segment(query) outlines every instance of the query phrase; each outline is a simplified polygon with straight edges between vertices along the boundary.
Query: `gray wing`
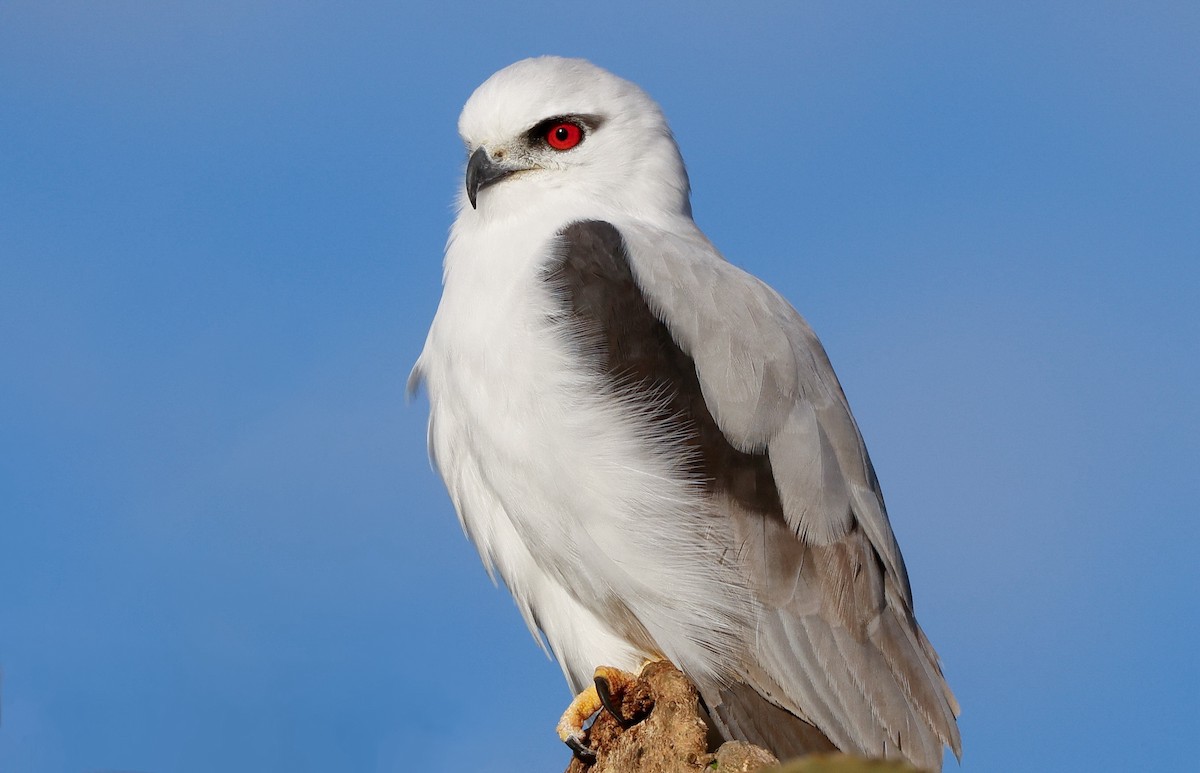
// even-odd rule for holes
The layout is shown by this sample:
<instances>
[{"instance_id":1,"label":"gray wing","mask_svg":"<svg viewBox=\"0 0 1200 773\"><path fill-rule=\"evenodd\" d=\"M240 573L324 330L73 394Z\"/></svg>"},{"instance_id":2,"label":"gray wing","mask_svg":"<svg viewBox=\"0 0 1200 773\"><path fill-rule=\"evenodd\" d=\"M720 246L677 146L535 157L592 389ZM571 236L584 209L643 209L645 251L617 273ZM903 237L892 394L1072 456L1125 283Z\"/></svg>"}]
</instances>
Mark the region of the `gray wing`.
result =
<instances>
[{"instance_id":1,"label":"gray wing","mask_svg":"<svg viewBox=\"0 0 1200 773\"><path fill-rule=\"evenodd\" d=\"M960 753L958 706L941 673L937 656L914 618L908 578L889 523L877 479L843 393L820 342L798 313L768 286L725 261L699 232L682 236L630 224L576 223L564 232L568 245L588 243L589 261L601 254L632 278L651 315L669 331L669 344L655 343L659 368L634 367L658 379L671 378L676 410L690 424L711 493L732 520L737 553L760 607L749 648L755 662L746 662L731 684L698 684L716 725L727 735L763 744L782 757L835 746L844 750L874 756L902 757L928 770L941 768L943 744ZM621 358L635 330L608 330L610 358ZM593 304L610 301L592 280ZM613 361L615 371L629 366Z\"/></svg>"}]
</instances>

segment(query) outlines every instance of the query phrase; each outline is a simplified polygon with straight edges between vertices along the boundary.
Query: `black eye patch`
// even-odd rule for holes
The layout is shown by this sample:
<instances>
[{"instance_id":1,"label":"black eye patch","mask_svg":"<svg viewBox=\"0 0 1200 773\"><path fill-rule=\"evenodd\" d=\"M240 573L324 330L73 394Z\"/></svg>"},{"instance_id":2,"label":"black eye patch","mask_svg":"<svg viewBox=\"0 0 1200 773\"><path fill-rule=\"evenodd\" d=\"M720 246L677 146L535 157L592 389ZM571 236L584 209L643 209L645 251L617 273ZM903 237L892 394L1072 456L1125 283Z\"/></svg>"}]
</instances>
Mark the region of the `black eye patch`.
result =
<instances>
[{"instance_id":1,"label":"black eye patch","mask_svg":"<svg viewBox=\"0 0 1200 773\"><path fill-rule=\"evenodd\" d=\"M567 123L577 125L584 130L585 136L591 134L601 127L605 121L603 116L592 114L568 114L549 117L538 122L525 133L528 144L535 146L546 146L546 136L550 130L560 124Z\"/></svg>"}]
</instances>

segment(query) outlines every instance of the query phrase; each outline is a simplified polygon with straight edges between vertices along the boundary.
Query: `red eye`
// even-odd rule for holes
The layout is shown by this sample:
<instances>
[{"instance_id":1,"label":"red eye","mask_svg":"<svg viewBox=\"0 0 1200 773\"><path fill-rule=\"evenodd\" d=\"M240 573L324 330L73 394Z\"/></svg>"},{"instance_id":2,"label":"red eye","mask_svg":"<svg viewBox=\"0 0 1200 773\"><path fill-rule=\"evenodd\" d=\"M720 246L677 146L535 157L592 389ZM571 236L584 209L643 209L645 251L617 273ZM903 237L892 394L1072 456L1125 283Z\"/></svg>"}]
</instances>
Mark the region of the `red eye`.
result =
<instances>
[{"instance_id":1,"label":"red eye","mask_svg":"<svg viewBox=\"0 0 1200 773\"><path fill-rule=\"evenodd\" d=\"M580 143L583 137L582 129L574 123L562 122L554 125L549 129L545 136L547 143L556 150L563 151L571 149Z\"/></svg>"}]
</instances>

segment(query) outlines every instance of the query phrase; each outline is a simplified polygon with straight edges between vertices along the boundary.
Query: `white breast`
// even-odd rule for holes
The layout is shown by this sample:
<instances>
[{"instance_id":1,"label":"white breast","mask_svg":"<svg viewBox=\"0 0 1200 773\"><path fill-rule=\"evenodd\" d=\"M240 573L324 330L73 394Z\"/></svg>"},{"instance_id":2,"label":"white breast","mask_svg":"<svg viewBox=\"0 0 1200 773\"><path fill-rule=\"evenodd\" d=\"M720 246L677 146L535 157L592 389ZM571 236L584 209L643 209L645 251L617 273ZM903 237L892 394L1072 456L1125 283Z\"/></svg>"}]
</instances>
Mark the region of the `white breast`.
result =
<instances>
[{"instance_id":1,"label":"white breast","mask_svg":"<svg viewBox=\"0 0 1200 773\"><path fill-rule=\"evenodd\" d=\"M541 629L575 687L588 680L597 664L635 670L644 659L664 655L682 666L708 670L714 667L712 651L737 623L746 602L734 572L721 570L724 520L714 516L700 486L681 473L680 443L654 435L647 423L606 390L553 318L559 303L541 277L555 233L510 224L457 232L448 251L445 290L419 365L431 396L430 448L464 526L490 570L500 572L532 630Z\"/></svg>"}]
</instances>

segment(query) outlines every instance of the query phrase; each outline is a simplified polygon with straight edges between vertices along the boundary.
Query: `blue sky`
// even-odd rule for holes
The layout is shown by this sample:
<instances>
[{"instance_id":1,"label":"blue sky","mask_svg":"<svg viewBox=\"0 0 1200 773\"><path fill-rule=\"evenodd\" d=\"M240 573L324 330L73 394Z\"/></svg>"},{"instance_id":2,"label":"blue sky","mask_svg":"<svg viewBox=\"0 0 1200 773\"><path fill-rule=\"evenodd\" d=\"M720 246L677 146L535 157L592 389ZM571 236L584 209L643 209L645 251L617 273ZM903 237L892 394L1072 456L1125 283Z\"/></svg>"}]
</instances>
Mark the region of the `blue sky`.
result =
<instances>
[{"instance_id":1,"label":"blue sky","mask_svg":"<svg viewBox=\"0 0 1200 773\"><path fill-rule=\"evenodd\" d=\"M568 695L557 668L535 647L505 591L491 587L424 455L425 401L404 404L403 383L438 301L441 253L465 159L454 129L460 104L495 69L534 53L581 55L641 84L665 106L691 170L697 221L729 258L772 283L806 315L826 343L870 446L912 576L918 612L963 706L964 771L1170 769L1192 761L1200 726L1198 522L1200 443L1200 15L1195 4L742 3L432 4L232 1L72 3L44 0L0 4L0 767L5 773L267 771L554 771L567 763L552 727Z\"/></svg>"}]
</instances>

